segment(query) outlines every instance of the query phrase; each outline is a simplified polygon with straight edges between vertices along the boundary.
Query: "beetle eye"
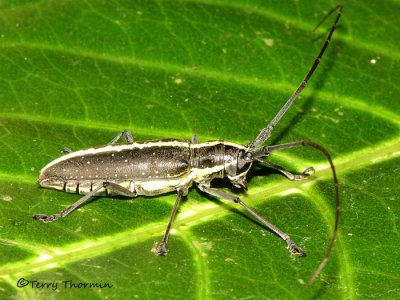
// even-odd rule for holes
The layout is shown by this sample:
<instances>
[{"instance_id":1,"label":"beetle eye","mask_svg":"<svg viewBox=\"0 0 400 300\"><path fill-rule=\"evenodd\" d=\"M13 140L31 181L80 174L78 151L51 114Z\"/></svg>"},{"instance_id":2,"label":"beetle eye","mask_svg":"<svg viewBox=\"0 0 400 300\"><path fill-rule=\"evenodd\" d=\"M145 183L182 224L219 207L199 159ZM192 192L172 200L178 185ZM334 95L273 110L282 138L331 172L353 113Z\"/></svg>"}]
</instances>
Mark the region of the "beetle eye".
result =
<instances>
[{"instance_id":1,"label":"beetle eye","mask_svg":"<svg viewBox=\"0 0 400 300\"><path fill-rule=\"evenodd\" d=\"M251 152L246 152L244 155L243 159L248 162L249 162L251 161L253 156Z\"/></svg>"},{"instance_id":2,"label":"beetle eye","mask_svg":"<svg viewBox=\"0 0 400 300\"><path fill-rule=\"evenodd\" d=\"M251 165L251 161L247 161L246 158L246 154L244 151L240 151L238 154L237 163L237 174L243 173L242 172L247 170Z\"/></svg>"}]
</instances>

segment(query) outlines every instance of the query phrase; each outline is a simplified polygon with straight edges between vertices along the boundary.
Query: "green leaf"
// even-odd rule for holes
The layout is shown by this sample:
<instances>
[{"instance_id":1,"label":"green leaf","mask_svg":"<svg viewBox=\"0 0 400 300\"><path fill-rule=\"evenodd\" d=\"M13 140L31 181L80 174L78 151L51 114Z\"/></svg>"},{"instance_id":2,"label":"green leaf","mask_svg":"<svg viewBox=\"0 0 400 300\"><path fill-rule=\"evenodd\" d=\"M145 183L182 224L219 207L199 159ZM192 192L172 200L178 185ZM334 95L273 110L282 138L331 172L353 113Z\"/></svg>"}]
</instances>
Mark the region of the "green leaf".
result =
<instances>
[{"instance_id":1,"label":"green leaf","mask_svg":"<svg viewBox=\"0 0 400 300\"><path fill-rule=\"evenodd\" d=\"M281 239L266 230L235 204L203 195L194 186L182 204L174 224L167 258L157 257L150 252L153 242L161 239L175 198L174 194L123 200L116 198L97 198L65 218L46 224L31 220L36 213L56 213L73 203L80 196L38 188L36 181L40 168L60 156L59 150L65 145L75 150L105 144L123 129L131 130L136 140L167 138L190 139L195 132L201 141L220 139L245 145L253 139L294 91L312 64L327 35L333 16L313 35L312 28L337 3L333 1L143 1L14 1L0 2L0 143L0 298L78 298L113 299L130 298L227 299L394 298L399 292L399 203L400 159L398 83L400 79L398 1L346 2L340 23L321 63L304 92L274 131L270 144L307 139L323 144L333 154L340 182L342 210L339 236L328 264L314 284L308 290L305 285L323 257L332 234L334 219L334 189L328 163L320 153L309 149L298 149L275 152L270 159L298 172L313 164L317 172L306 181L292 182L269 169L257 166L249 173L249 192L232 191L228 180L214 183L225 191L238 194L248 205L289 234L309 256L301 258L290 255ZM64 282L110 284L111 288L64 286ZM25 288L16 287L21 278L30 282Z\"/></svg>"}]
</instances>

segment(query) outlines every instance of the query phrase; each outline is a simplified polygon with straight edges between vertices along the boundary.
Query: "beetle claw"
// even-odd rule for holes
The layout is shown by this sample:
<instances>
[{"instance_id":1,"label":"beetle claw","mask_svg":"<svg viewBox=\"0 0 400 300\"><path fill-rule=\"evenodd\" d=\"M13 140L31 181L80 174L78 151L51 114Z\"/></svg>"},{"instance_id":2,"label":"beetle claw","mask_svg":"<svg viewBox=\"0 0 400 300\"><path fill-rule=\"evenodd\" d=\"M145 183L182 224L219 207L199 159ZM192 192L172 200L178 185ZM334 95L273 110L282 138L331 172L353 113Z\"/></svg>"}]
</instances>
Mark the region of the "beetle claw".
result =
<instances>
[{"instance_id":1,"label":"beetle claw","mask_svg":"<svg viewBox=\"0 0 400 300\"><path fill-rule=\"evenodd\" d=\"M66 147L64 147L59 151L64 154L72 153L73 152L70 148Z\"/></svg>"},{"instance_id":2,"label":"beetle claw","mask_svg":"<svg viewBox=\"0 0 400 300\"><path fill-rule=\"evenodd\" d=\"M45 223L51 222L57 218L56 215L52 215L48 216L44 214L38 214L34 216L33 219L43 221Z\"/></svg>"},{"instance_id":3,"label":"beetle claw","mask_svg":"<svg viewBox=\"0 0 400 300\"><path fill-rule=\"evenodd\" d=\"M303 174L309 176L315 173L315 169L311 166L307 168L303 171L302 175Z\"/></svg>"},{"instance_id":4,"label":"beetle claw","mask_svg":"<svg viewBox=\"0 0 400 300\"><path fill-rule=\"evenodd\" d=\"M290 239L288 242L288 250L292 253L298 255L302 257L306 256L306 253L292 241Z\"/></svg>"},{"instance_id":5,"label":"beetle claw","mask_svg":"<svg viewBox=\"0 0 400 300\"><path fill-rule=\"evenodd\" d=\"M167 252L166 243L164 242L159 243L155 242L151 250L155 255L160 256L166 256L168 251Z\"/></svg>"}]
</instances>

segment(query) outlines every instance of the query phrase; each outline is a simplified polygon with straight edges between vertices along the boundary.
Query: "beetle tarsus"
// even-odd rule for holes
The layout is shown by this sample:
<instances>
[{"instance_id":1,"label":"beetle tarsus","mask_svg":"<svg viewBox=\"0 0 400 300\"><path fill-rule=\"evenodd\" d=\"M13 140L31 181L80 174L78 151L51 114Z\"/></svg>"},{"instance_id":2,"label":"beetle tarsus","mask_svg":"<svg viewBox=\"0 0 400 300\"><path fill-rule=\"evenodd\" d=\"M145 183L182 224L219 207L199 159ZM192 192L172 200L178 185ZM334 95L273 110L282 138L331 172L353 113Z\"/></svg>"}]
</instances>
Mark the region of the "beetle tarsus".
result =
<instances>
[{"instance_id":1,"label":"beetle tarsus","mask_svg":"<svg viewBox=\"0 0 400 300\"><path fill-rule=\"evenodd\" d=\"M62 216L60 214L56 214L50 215L49 216L44 214L38 214L33 217L35 220L39 220L45 222L43 223L48 223L53 221L57 219Z\"/></svg>"},{"instance_id":2,"label":"beetle tarsus","mask_svg":"<svg viewBox=\"0 0 400 300\"><path fill-rule=\"evenodd\" d=\"M125 139L126 143L130 144L134 143L134 140L130 131L126 130L124 130L118 134L115 138L111 140L108 144L116 144L121 137L123 137Z\"/></svg>"},{"instance_id":3,"label":"beetle tarsus","mask_svg":"<svg viewBox=\"0 0 400 300\"><path fill-rule=\"evenodd\" d=\"M297 181L306 179L315 172L314 168L311 166L307 168L300 174L294 174L283 167L269 160L261 158L256 158L256 160L267 165L280 172L284 175L290 180L293 181ZM249 157L252 155L251 152L247 152L250 154ZM247 153L244 155L248 155Z\"/></svg>"},{"instance_id":4,"label":"beetle tarsus","mask_svg":"<svg viewBox=\"0 0 400 300\"><path fill-rule=\"evenodd\" d=\"M155 242L151 251L158 256L166 256L168 252L166 247L166 243L164 242L159 243Z\"/></svg>"},{"instance_id":5,"label":"beetle tarsus","mask_svg":"<svg viewBox=\"0 0 400 300\"><path fill-rule=\"evenodd\" d=\"M315 169L311 166L307 168L303 171L302 175L303 174L309 176L315 173Z\"/></svg>"},{"instance_id":6,"label":"beetle tarsus","mask_svg":"<svg viewBox=\"0 0 400 300\"><path fill-rule=\"evenodd\" d=\"M192 137L191 141L193 145L194 144L198 144L198 135L197 134L193 134Z\"/></svg>"},{"instance_id":7,"label":"beetle tarsus","mask_svg":"<svg viewBox=\"0 0 400 300\"><path fill-rule=\"evenodd\" d=\"M70 148L66 147L64 147L59 151L64 154L68 154L73 152Z\"/></svg>"},{"instance_id":8,"label":"beetle tarsus","mask_svg":"<svg viewBox=\"0 0 400 300\"><path fill-rule=\"evenodd\" d=\"M311 166L307 168L301 173L303 174L293 174L293 178L292 179L288 178L291 180L298 181L298 180L302 180L307 178L313 174L315 173L315 169Z\"/></svg>"},{"instance_id":9,"label":"beetle tarsus","mask_svg":"<svg viewBox=\"0 0 400 300\"><path fill-rule=\"evenodd\" d=\"M289 251L293 254L300 255L298 256L305 257L306 255L306 253L291 240L289 240L291 239L287 240L288 248Z\"/></svg>"}]
</instances>

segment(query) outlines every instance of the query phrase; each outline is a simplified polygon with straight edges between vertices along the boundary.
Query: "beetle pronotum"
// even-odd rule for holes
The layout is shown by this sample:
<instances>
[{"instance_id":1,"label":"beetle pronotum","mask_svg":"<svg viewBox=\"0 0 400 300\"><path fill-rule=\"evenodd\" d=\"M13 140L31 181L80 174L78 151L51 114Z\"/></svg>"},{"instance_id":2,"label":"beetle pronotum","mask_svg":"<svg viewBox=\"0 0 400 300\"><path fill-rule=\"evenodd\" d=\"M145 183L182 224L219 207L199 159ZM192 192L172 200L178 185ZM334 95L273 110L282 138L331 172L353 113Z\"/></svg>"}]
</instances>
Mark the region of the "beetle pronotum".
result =
<instances>
[{"instance_id":1,"label":"beetle pronotum","mask_svg":"<svg viewBox=\"0 0 400 300\"><path fill-rule=\"evenodd\" d=\"M170 229L182 196L186 196L190 187L195 183L200 190L210 195L238 203L260 222L284 240L291 253L305 256L304 251L294 243L288 235L261 216L244 203L239 197L211 187L211 181L215 178L227 177L235 187L247 190L246 176L253 162L259 162L279 171L291 180L301 180L307 178L313 171L312 167L307 168L302 174L294 174L267 159L272 152L279 150L303 146L309 146L321 151L328 159L333 173L336 195L336 218L333 236L323 259L307 285L310 285L320 273L328 259L337 234L339 219L339 186L334 166L329 152L319 144L309 141L301 141L269 146L261 146L271 135L274 128L304 88L316 69L329 43L341 15L342 6L340 3L323 18L316 28L326 20L334 11L338 11L330 32L312 66L299 86L273 119L248 146L222 141L214 141L203 143L197 143L197 137L193 136L191 141L181 140L162 140L139 142L134 141L130 132L126 130L118 134L108 145L74 152L67 148L62 149L67 154L49 163L40 172L39 183L41 187L86 195L60 213L50 215L36 214L33 219L49 222L68 215L91 197L101 195L117 195L129 197L160 195L169 192L176 191L177 195L162 242L154 246L153 251L161 257L167 254L167 245ZM116 144L122 137L126 140L126 144Z\"/></svg>"}]
</instances>

